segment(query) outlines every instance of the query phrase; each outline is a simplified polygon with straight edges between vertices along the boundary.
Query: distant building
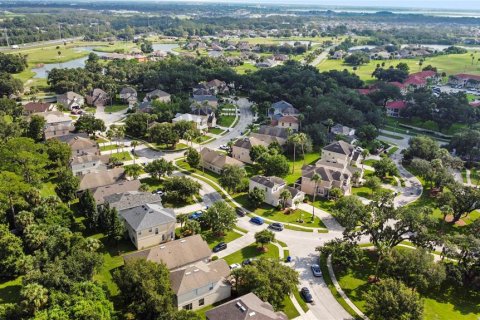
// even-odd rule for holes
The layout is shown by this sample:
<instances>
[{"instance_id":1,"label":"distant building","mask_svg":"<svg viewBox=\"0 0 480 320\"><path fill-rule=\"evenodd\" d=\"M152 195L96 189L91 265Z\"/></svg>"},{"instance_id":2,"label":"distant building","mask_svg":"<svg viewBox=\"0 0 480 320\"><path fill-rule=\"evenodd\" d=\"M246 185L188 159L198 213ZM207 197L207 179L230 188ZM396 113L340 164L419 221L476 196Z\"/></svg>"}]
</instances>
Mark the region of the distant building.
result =
<instances>
[{"instance_id":1,"label":"distant building","mask_svg":"<svg viewBox=\"0 0 480 320\"><path fill-rule=\"evenodd\" d=\"M128 105L132 105L136 103L138 99L137 96L137 92L134 88L130 87L124 87L120 92L119 96L124 102L130 104Z\"/></svg>"},{"instance_id":2,"label":"distant building","mask_svg":"<svg viewBox=\"0 0 480 320\"><path fill-rule=\"evenodd\" d=\"M181 113L176 114L174 119L172 119L172 123L176 123L182 121L186 121L194 123L196 129L201 130L208 130L208 128L217 126L216 125L216 120L215 113L212 112L210 115L206 116L202 115L188 114L179 114Z\"/></svg>"},{"instance_id":3,"label":"distant building","mask_svg":"<svg viewBox=\"0 0 480 320\"><path fill-rule=\"evenodd\" d=\"M406 102L402 100L396 100L394 101L388 101L386 104L386 110L387 116L397 118L401 117L400 116L400 112L406 108L407 106Z\"/></svg>"},{"instance_id":4,"label":"distant building","mask_svg":"<svg viewBox=\"0 0 480 320\"><path fill-rule=\"evenodd\" d=\"M171 102L171 95L168 93L164 91L157 89L147 93L144 99L144 101L154 101L154 100L162 102L167 103Z\"/></svg>"},{"instance_id":5,"label":"distant building","mask_svg":"<svg viewBox=\"0 0 480 320\"><path fill-rule=\"evenodd\" d=\"M273 103L269 111L269 115L273 120L277 120L284 116L298 116L299 112L298 109L294 108L293 105L283 100L282 100L275 103Z\"/></svg>"},{"instance_id":6,"label":"distant building","mask_svg":"<svg viewBox=\"0 0 480 320\"><path fill-rule=\"evenodd\" d=\"M278 119L278 122L276 126L282 128L290 129L295 132L297 132L299 129L299 121L297 117L290 115L285 115L287 116L282 116L282 117Z\"/></svg>"}]
</instances>

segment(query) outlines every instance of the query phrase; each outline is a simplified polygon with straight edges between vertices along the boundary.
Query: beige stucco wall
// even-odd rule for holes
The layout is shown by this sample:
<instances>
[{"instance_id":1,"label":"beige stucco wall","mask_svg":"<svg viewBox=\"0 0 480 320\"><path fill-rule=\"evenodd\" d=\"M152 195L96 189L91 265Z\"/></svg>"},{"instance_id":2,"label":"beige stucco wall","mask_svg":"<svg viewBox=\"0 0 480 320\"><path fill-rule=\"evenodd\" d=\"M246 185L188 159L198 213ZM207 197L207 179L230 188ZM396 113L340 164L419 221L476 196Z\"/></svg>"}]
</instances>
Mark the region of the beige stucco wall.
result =
<instances>
[{"instance_id":1,"label":"beige stucco wall","mask_svg":"<svg viewBox=\"0 0 480 320\"><path fill-rule=\"evenodd\" d=\"M244 148L236 147L238 146L233 146L232 149L232 157L236 159L245 163L253 164L253 163L250 158L249 152L251 151L249 150Z\"/></svg>"},{"instance_id":2,"label":"beige stucco wall","mask_svg":"<svg viewBox=\"0 0 480 320\"><path fill-rule=\"evenodd\" d=\"M142 249L169 241L174 240L175 234L175 223L173 222L171 223L157 226L150 229L147 229L140 231L140 234L136 233L126 222L125 224L128 234L132 242L138 249ZM158 234L155 233L157 227L158 229Z\"/></svg>"},{"instance_id":3,"label":"beige stucco wall","mask_svg":"<svg viewBox=\"0 0 480 320\"><path fill-rule=\"evenodd\" d=\"M181 310L185 305L192 304L192 310L196 310L212 304L226 299L231 296L231 286L221 281L213 285L213 289L210 291L210 285L194 290L190 292L177 297L177 301L178 309ZM199 300L203 298L205 303L203 305L199 305Z\"/></svg>"}]
</instances>

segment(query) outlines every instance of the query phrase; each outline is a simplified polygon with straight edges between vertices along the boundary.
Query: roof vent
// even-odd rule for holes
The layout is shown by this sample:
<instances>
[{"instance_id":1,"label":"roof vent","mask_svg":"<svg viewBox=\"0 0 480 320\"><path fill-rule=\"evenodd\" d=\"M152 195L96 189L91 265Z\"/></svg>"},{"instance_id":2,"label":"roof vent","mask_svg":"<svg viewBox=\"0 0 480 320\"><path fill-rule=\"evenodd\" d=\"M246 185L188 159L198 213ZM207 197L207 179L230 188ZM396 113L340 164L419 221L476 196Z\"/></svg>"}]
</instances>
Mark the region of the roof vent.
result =
<instances>
[{"instance_id":1,"label":"roof vent","mask_svg":"<svg viewBox=\"0 0 480 320\"><path fill-rule=\"evenodd\" d=\"M249 315L251 317L255 316L256 313L254 312L250 312Z\"/></svg>"},{"instance_id":2,"label":"roof vent","mask_svg":"<svg viewBox=\"0 0 480 320\"><path fill-rule=\"evenodd\" d=\"M160 246L160 249L163 249L167 246Z\"/></svg>"},{"instance_id":3,"label":"roof vent","mask_svg":"<svg viewBox=\"0 0 480 320\"><path fill-rule=\"evenodd\" d=\"M183 243L187 241L186 240L182 240L179 242Z\"/></svg>"}]
</instances>

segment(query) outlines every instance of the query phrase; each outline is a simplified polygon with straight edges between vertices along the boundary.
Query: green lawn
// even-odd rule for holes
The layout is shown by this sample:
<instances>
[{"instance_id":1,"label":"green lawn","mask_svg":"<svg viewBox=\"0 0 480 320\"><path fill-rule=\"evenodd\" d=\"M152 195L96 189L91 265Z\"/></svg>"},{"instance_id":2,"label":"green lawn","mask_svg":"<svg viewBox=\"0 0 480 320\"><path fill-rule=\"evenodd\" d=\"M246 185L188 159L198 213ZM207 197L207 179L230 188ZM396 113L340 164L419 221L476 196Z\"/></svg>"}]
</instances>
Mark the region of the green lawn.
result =
<instances>
[{"instance_id":1,"label":"green lawn","mask_svg":"<svg viewBox=\"0 0 480 320\"><path fill-rule=\"evenodd\" d=\"M308 212L298 209L287 215L282 211L277 210L276 208L264 203L258 208L253 208L249 202L247 193L243 193L238 195L234 197L234 200L246 208L258 215L279 222L314 228L327 228L317 216L313 222L311 220L312 213ZM297 222L299 219L303 219L304 223ZM302 228L298 228L299 232L304 230Z\"/></svg>"},{"instance_id":2,"label":"green lawn","mask_svg":"<svg viewBox=\"0 0 480 320\"><path fill-rule=\"evenodd\" d=\"M235 120L235 116L225 115L221 115L217 122L217 125L224 127L230 127L233 123Z\"/></svg>"},{"instance_id":3,"label":"green lawn","mask_svg":"<svg viewBox=\"0 0 480 320\"><path fill-rule=\"evenodd\" d=\"M208 132L213 134L218 135L222 134L225 131L219 128L210 128L209 127Z\"/></svg>"},{"instance_id":4,"label":"green lawn","mask_svg":"<svg viewBox=\"0 0 480 320\"><path fill-rule=\"evenodd\" d=\"M22 279L23 278L19 277L18 278L0 283L0 304L7 303L17 303L21 300L20 297L20 292L22 284Z\"/></svg>"},{"instance_id":5,"label":"green lawn","mask_svg":"<svg viewBox=\"0 0 480 320\"><path fill-rule=\"evenodd\" d=\"M424 320L449 320L453 319L460 320L477 320L480 313L480 292L476 292L472 291L468 292L462 288L453 287L446 284L438 290L431 291L427 294L423 296L424 300ZM364 311L365 304L364 295L369 289L370 285L367 280L370 275L374 274L374 271L376 255L370 252L363 263L347 271L335 270L335 273L340 285L347 295L355 304L360 309Z\"/></svg>"},{"instance_id":6,"label":"green lawn","mask_svg":"<svg viewBox=\"0 0 480 320\"><path fill-rule=\"evenodd\" d=\"M257 71L258 69L256 66L250 63L245 63L242 65L234 67L234 70L239 74L243 74Z\"/></svg>"},{"instance_id":7,"label":"green lawn","mask_svg":"<svg viewBox=\"0 0 480 320\"><path fill-rule=\"evenodd\" d=\"M154 144L154 148L155 147L161 150L180 150L188 148L189 147L185 144L181 143L177 143L173 149L170 145L158 144Z\"/></svg>"},{"instance_id":8,"label":"green lawn","mask_svg":"<svg viewBox=\"0 0 480 320\"><path fill-rule=\"evenodd\" d=\"M374 164L379 161L374 159L373 159L370 159L362 161L363 164L369 166L371 166L372 168L373 164Z\"/></svg>"},{"instance_id":9,"label":"green lawn","mask_svg":"<svg viewBox=\"0 0 480 320\"><path fill-rule=\"evenodd\" d=\"M252 258L258 258L262 257L269 258L274 258L279 259L279 253L278 249L274 244L270 244L266 245L267 252L262 252L259 245L253 242L252 244L223 258L229 265L236 263L242 263L245 259Z\"/></svg>"},{"instance_id":10,"label":"green lawn","mask_svg":"<svg viewBox=\"0 0 480 320\"><path fill-rule=\"evenodd\" d=\"M133 160L133 159L129 151L122 151L124 152L114 153L109 156L114 159L116 159L120 161L126 161Z\"/></svg>"},{"instance_id":11,"label":"green lawn","mask_svg":"<svg viewBox=\"0 0 480 320\"><path fill-rule=\"evenodd\" d=\"M197 140L193 142L197 143L202 144L208 141L209 140L210 140L214 137L207 135L203 135L199 137L197 138L199 139L195 139Z\"/></svg>"},{"instance_id":12,"label":"green lawn","mask_svg":"<svg viewBox=\"0 0 480 320\"><path fill-rule=\"evenodd\" d=\"M304 312L306 312L310 309L309 308L307 304L303 298L301 297L300 292L301 291L296 290L295 292L294 290L294 295L297 301L301 307Z\"/></svg>"},{"instance_id":13,"label":"green lawn","mask_svg":"<svg viewBox=\"0 0 480 320\"><path fill-rule=\"evenodd\" d=\"M202 232L202 235L205 240L208 244L210 248L211 248L215 247L218 243L223 242L228 243L242 236L241 234L236 232L234 230L230 231L229 231L222 236L218 236L213 234L209 231L205 232Z\"/></svg>"},{"instance_id":14,"label":"green lawn","mask_svg":"<svg viewBox=\"0 0 480 320\"><path fill-rule=\"evenodd\" d=\"M299 313L296 309L290 297L289 296L285 296L285 297L282 304L283 304L281 308L279 309L282 311L287 315L288 319L293 319L301 315Z\"/></svg>"},{"instance_id":15,"label":"green lawn","mask_svg":"<svg viewBox=\"0 0 480 320\"><path fill-rule=\"evenodd\" d=\"M387 155L390 156L394 154L399 148L395 146L393 147L392 147L389 149L388 150Z\"/></svg>"},{"instance_id":16,"label":"green lawn","mask_svg":"<svg viewBox=\"0 0 480 320\"><path fill-rule=\"evenodd\" d=\"M372 190L366 187L352 187L352 194L361 197L368 199L372 199L374 194L372 194ZM393 191L389 189L383 188L379 188L379 189L376 193L380 192L378 191L388 192L392 193Z\"/></svg>"},{"instance_id":17,"label":"green lawn","mask_svg":"<svg viewBox=\"0 0 480 320\"><path fill-rule=\"evenodd\" d=\"M56 194L55 190L56 184L55 183L51 181L47 181L42 184L42 188L40 190L40 194L42 197L55 196L56 196Z\"/></svg>"},{"instance_id":18,"label":"green lawn","mask_svg":"<svg viewBox=\"0 0 480 320\"><path fill-rule=\"evenodd\" d=\"M111 145L101 146L100 149L102 151L104 151L117 150L118 147L119 152L122 148L123 144L119 144L117 148L117 145L116 144L112 144Z\"/></svg>"},{"instance_id":19,"label":"green lawn","mask_svg":"<svg viewBox=\"0 0 480 320\"><path fill-rule=\"evenodd\" d=\"M143 185L144 184L148 185L148 191L152 192L153 191L163 188L163 186L162 182L150 177L146 178L140 179L140 181Z\"/></svg>"},{"instance_id":20,"label":"green lawn","mask_svg":"<svg viewBox=\"0 0 480 320\"><path fill-rule=\"evenodd\" d=\"M305 163L305 165L314 164L320 157L319 153L315 152L305 154L305 160L301 159L301 151L297 153L297 158L295 162L293 162L293 158L289 159L290 165L290 170L289 174L283 179L289 184L293 184L294 183L301 177L302 173L302 168Z\"/></svg>"},{"instance_id":21,"label":"green lawn","mask_svg":"<svg viewBox=\"0 0 480 320\"><path fill-rule=\"evenodd\" d=\"M128 105L122 104L115 104L111 105L105 106L105 112L109 113L112 112L117 112L122 111L128 108Z\"/></svg>"},{"instance_id":22,"label":"green lawn","mask_svg":"<svg viewBox=\"0 0 480 320\"><path fill-rule=\"evenodd\" d=\"M467 179L466 170L464 167L461 171L461 175L463 180L463 183L467 183Z\"/></svg>"},{"instance_id":23,"label":"green lawn","mask_svg":"<svg viewBox=\"0 0 480 320\"><path fill-rule=\"evenodd\" d=\"M189 171L189 172L198 174L210 179L220 185L219 179L220 175L214 172L207 170L203 170L205 171L196 168L192 168L188 163L183 160L185 159L181 159L176 161L176 165L185 170Z\"/></svg>"},{"instance_id":24,"label":"green lawn","mask_svg":"<svg viewBox=\"0 0 480 320\"><path fill-rule=\"evenodd\" d=\"M383 136L393 139L399 140L403 140L403 137L401 136L390 134L383 132L379 134L382 136Z\"/></svg>"}]
</instances>

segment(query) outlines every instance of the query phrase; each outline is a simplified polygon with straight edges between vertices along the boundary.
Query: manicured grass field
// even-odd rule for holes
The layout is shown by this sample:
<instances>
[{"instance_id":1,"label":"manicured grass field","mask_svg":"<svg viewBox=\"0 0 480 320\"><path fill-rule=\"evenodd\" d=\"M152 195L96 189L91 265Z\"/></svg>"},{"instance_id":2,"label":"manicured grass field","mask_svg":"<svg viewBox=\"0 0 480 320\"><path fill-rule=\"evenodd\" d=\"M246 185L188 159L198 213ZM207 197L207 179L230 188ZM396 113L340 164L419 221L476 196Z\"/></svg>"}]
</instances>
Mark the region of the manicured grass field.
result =
<instances>
[{"instance_id":1,"label":"manicured grass field","mask_svg":"<svg viewBox=\"0 0 480 320\"><path fill-rule=\"evenodd\" d=\"M245 63L242 65L234 67L234 70L239 74L243 74L257 71L258 69L256 66L250 63Z\"/></svg>"},{"instance_id":2,"label":"manicured grass field","mask_svg":"<svg viewBox=\"0 0 480 320\"><path fill-rule=\"evenodd\" d=\"M305 159L301 159L301 151L297 150L297 158L295 162L293 162L293 156L291 160L290 158L289 160L290 164L290 169L289 173L284 179L289 185L295 183L302 175L302 168L305 163L305 165L314 164L320 157L319 153L315 152L305 154ZM292 174L292 172L293 168L294 170Z\"/></svg>"},{"instance_id":3,"label":"manicured grass field","mask_svg":"<svg viewBox=\"0 0 480 320\"><path fill-rule=\"evenodd\" d=\"M371 76L377 65L385 62L385 68L396 65L401 62L406 63L410 68L410 73L421 71L421 68L430 65L437 68L438 72L446 72L447 75L461 73L480 74L480 66L475 62L472 66L470 53L465 54L451 55L444 55L425 59L423 66L419 66L419 59L380 60L379 61L371 60L370 63L360 66L356 71L353 70L353 66L345 64L342 60L325 60L317 66L321 71L338 70L343 70L345 69L356 74L363 80L376 80Z\"/></svg>"},{"instance_id":4,"label":"manicured grass field","mask_svg":"<svg viewBox=\"0 0 480 320\"><path fill-rule=\"evenodd\" d=\"M185 144L181 143L177 143L174 148L170 148L172 147L169 145L168 146L166 145L154 144L155 147L161 150L179 150L188 148L189 147Z\"/></svg>"},{"instance_id":5,"label":"manicured grass field","mask_svg":"<svg viewBox=\"0 0 480 320\"><path fill-rule=\"evenodd\" d=\"M120 160L121 161L126 161L133 160L133 159L129 151L122 151L124 152L114 153L109 157Z\"/></svg>"},{"instance_id":6,"label":"manicured grass field","mask_svg":"<svg viewBox=\"0 0 480 320\"><path fill-rule=\"evenodd\" d=\"M218 243L223 242L228 243L242 236L242 235L233 230L227 232L222 236L218 236L214 234L213 235L210 231L204 232L202 232L202 235L205 240L208 244L210 248L211 248L215 247Z\"/></svg>"},{"instance_id":7,"label":"manicured grass field","mask_svg":"<svg viewBox=\"0 0 480 320\"><path fill-rule=\"evenodd\" d=\"M476 292L472 290L469 292L462 288L445 285L438 290L434 290L423 296L424 300L424 319L429 320L448 320L452 319L465 320L477 320L480 313L480 292ZM335 270L335 273L340 285L347 295L355 304L360 309L364 311L365 303L364 296L371 286L367 280L370 275L374 274L376 255L370 252L364 262L360 265L356 266L350 270L345 271Z\"/></svg>"},{"instance_id":8,"label":"manicured grass field","mask_svg":"<svg viewBox=\"0 0 480 320\"><path fill-rule=\"evenodd\" d=\"M267 252L261 252L259 244L253 243L250 245L245 247L240 250L233 253L223 258L229 265L236 263L241 263L245 260L249 258L258 258L262 257L279 259L279 253L278 248L274 245L270 243L265 246L267 248Z\"/></svg>"},{"instance_id":9,"label":"manicured grass field","mask_svg":"<svg viewBox=\"0 0 480 320\"><path fill-rule=\"evenodd\" d=\"M308 227L315 228L327 228L317 216L313 222L311 221L312 213L308 212L298 209L292 212L288 215L267 204L263 204L258 208L253 208L250 203L248 199L248 194L244 193L245 194L240 194L234 197L234 200L246 208L258 215L278 222L287 223L295 225ZM303 219L304 223L297 222L299 219ZM303 231L303 229L299 228L296 230Z\"/></svg>"},{"instance_id":10,"label":"manicured grass field","mask_svg":"<svg viewBox=\"0 0 480 320\"><path fill-rule=\"evenodd\" d=\"M101 146L100 149L102 151L118 150L117 149L117 147L120 151L122 148L123 144L119 144L118 146L115 144L110 144L112 145Z\"/></svg>"},{"instance_id":11,"label":"manicured grass field","mask_svg":"<svg viewBox=\"0 0 480 320\"><path fill-rule=\"evenodd\" d=\"M219 128L210 128L209 127L208 132L216 135L219 135L225 131Z\"/></svg>"},{"instance_id":12,"label":"manicured grass field","mask_svg":"<svg viewBox=\"0 0 480 320\"><path fill-rule=\"evenodd\" d=\"M117 112L122 111L128 108L128 105L120 104L115 104L111 105L105 106L105 112Z\"/></svg>"},{"instance_id":13,"label":"manicured grass field","mask_svg":"<svg viewBox=\"0 0 480 320\"><path fill-rule=\"evenodd\" d=\"M297 290L293 293L297 301L301 307L304 312L306 312L310 309L309 308L307 304L303 298L301 297L300 293L301 292Z\"/></svg>"},{"instance_id":14,"label":"manicured grass field","mask_svg":"<svg viewBox=\"0 0 480 320\"><path fill-rule=\"evenodd\" d=\"M235 120L235 116L231 116L221 115L217 122L217 125L225 127L230 127L233 123Z\"/></svg>"},{"instance_id":15,"label":"manicured grass field","mask_svg":"<svg viewBox=\"0 0 480 320\"><path fill-rule=\"evenodd\" d=\"M288 319L294 319L298 317L300 315L293 304L293 303L289 296L285 296L285 297L282 304L283 304L281 308L279 309L282 311L287 315Z\"/></svg>"}]
</instances>

